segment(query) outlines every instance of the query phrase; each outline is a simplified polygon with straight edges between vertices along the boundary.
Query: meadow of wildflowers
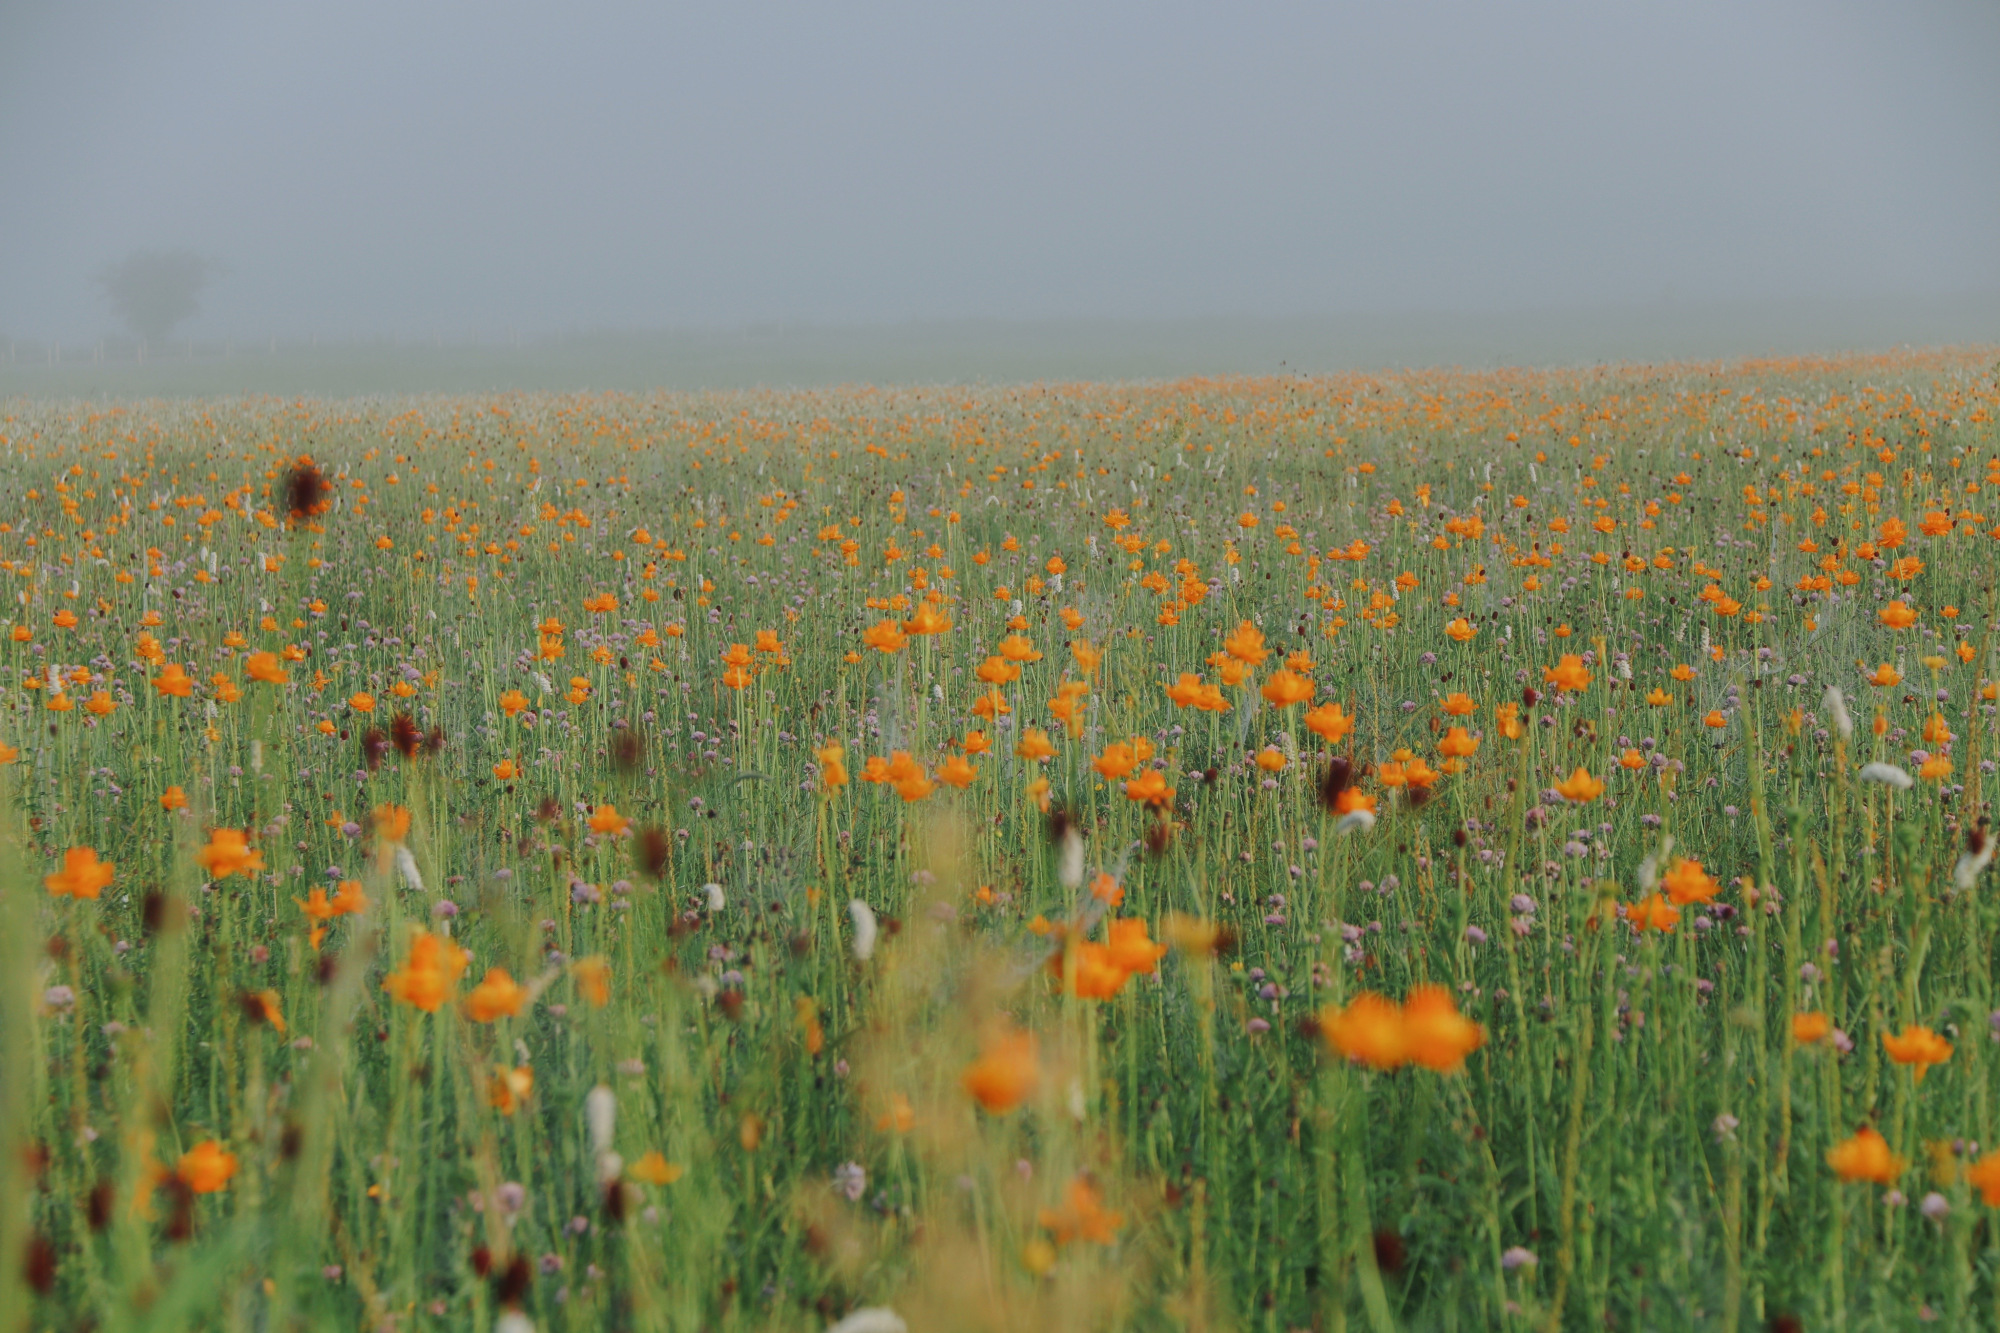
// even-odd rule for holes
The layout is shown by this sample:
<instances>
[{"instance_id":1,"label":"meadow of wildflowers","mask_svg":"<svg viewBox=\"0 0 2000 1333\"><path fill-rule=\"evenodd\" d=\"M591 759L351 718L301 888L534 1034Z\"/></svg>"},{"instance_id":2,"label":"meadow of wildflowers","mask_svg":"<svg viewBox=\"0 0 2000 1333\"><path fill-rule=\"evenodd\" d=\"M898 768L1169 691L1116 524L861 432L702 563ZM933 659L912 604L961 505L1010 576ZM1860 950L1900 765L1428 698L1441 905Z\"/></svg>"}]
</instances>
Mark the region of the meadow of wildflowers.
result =
<instances>
[{"instance_id":1,"label":"meadow of wildflowers","mask_svg":"<svg viewBox=\"0 0 2000 1333\"><path fill-rule=\"evenodd\" d=\"M1990 352L1813 362L755 395L9 405L0 409L0 955L0 1315L6 1329L1321 1329L1994 1327L2000 1319L2000 1022L1987 810L1995 737L2000 382Z\"/></svg>"}]
</instances>

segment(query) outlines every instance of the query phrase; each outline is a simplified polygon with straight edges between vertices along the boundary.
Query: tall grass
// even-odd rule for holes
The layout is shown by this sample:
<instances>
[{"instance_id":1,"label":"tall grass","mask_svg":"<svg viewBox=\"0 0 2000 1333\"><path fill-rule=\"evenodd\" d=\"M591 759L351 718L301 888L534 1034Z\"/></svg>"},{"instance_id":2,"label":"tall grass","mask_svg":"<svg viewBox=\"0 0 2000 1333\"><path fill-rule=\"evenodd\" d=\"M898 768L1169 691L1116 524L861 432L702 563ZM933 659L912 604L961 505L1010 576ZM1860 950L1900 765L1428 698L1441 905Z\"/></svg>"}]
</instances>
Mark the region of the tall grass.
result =
<instances>
[{"instance_id":1,"label":"tall grass","mask_svg":"<svg viewBox=\"0 0 2000 1333\"><path fill-rule=\"evenodd\" d=\"M0 551L13 578L0 842L0 1311L8 1328L817 1328L883 1306L914 1328L1889 1328L2000 1323L2000 1239L1985 1200L1993 1111L1995 905L1978 856L1992 766L1998 386L1989 356L1948 353L1810 363L781 395L13 405L0 423ZM1364 992L1398 1001L1438 984L1484 1034L1461 1066L1354 1058ZM1113 920L1182 947L1089 974ZM433 1009L401 984L443 940L468 952ZM1221 687L1226 712L1176 706L1166 690L1186 671ZM114 866L94 898L63 876L77 847ZM1285 705L1260 693L1289 655L1314 698ZM1013 635L1037 652L997 685L976 673ZM1394 780L1444 765L1451 726L1479 745L1429 785ZM982 1057L1019 1079L1018 1099L977 1095ZM1154 752L1118 778L1095 765L1134 737ZM1892 1159L1863 1171L1849 1141L1867 1125ZM1376 818L1331 805L1341 766ZM1332 701L1354 725L1333 741L1307 712ZM1949 1058L1905 1064L1918 1025ZM1862 778L1871 761L1917 776L1908 788ZM262 864L216 859L233 828ZM1127 795L1153 769L1172 797Z\"/></svg>"}]
</instances>

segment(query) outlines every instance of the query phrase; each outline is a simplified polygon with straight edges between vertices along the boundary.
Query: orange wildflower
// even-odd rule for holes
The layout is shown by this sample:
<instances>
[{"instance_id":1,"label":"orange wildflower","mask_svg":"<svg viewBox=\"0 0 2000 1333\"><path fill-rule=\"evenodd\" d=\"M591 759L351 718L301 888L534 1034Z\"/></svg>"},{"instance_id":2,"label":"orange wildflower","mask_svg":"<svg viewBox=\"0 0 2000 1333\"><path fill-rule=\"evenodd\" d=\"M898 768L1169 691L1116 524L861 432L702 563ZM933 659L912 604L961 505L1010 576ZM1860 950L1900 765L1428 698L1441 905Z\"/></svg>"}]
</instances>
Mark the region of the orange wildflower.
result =
<instances>
[{"instance_id":1,"label":"orange wildflower","mask_svg":"<svg viewBox=\"0 0 2000 1333\"><path fill-rule=\"evenodd\" d=\"M114 868L112 863L100 862L94 849L86 846L71 848L65 852L63 869L44 877L45 886L51 896L95 900L112 881Z\"/></svg>"},{"instance_id":2,"label":"orange wildflower","mask_svg":"<svg viewBox=\"0 0 2000 1333\"><path fill-rule=\"evenodd\" d=\"M1872 1126L1863 1126L1856 1134L1834 1146L1827 1154L1827 1162L1844 1181L1866 1181L1884 1185L1893 1184L1907 1166L1907 1159L1891 1152L1886 1141Z\"/></svg>"},{"instance_id":3,"label":"orange wildflower","mask_svg":"<svg viewBox=\"0 0 2000 1333\"><path fill-rule=\"evenodd\" d=\"M990 1031L982 1041L980 1055L961 1075L961 1085L990 1114L1004 1114L1011 1111L1034 1092L1039 1082L1039 1057L1037 1044L1032 1034L1004 1024Z\"/></svg>"},{"instance_id":4,"label":"orange wildflower","mask_svg":"<svg viewBox=\"0 0 2000 1333\"><path fill-rule=\"evenodd\" d=\"M516 983L508 972L498 967L492 967L466 997L466 1015L475 1022L490 1023L501 1017L517 1017L528 996L528 990Z\"/></svg>"},{"instance_id":5,"label":"orange wildflower","mask_svg":"<svg viewBox=\"0 0 2000 1333\"><path fill-rule=\"evenodd\" d=\"M1930 1066L1948 1062L1954 1052L1951 1044L1928 1027L1920 1025L1906 1025L1900 1034L1883 1034L1882 1042L1886 1052L1895 1063L1914 1066L1914 1080L1920 1083Z\"/></svg>"},{"instance_id":6,"label":"orange wildflower","mask_svg":"<svg viewBox=\"0 0 2000 1333\"><path fill-rule=\"evenodd\" d=\"M211 878L218 881L236 874L253 874L263 869L263 853L249 849L246 831L232 828L218 828L211 832L209 843L195 853L195 858L208 872Z\"/></svg>"},{"instance_id":7,"label":"orange wildflower","mask_svg":"<svg viewBox=\"0 0 2000 1333\"><path fill-rule=\"evenodd\" d=\"M225 1189L238 1169L237 1157L214 1140L205 1140L181 1156L176 1166L175 1175L188 1189L197 1194L215 1193Z\"/></svg>"}]
</instances>

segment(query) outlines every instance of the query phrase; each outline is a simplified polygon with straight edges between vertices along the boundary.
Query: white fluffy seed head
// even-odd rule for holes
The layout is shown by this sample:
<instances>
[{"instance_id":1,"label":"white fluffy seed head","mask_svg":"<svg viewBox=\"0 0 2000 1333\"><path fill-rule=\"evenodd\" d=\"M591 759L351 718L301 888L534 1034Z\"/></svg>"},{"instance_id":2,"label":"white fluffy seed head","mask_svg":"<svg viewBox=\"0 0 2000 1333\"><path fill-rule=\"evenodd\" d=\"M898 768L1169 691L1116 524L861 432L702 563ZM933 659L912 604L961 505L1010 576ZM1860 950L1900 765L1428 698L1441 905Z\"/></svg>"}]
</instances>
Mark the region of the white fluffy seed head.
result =
<instances>
[{"instance_id":1,"label":"white fluffy seed head","mask_svg":"<svg viewBox=\"0 0 2000 1333\"><path fill-rule=\"evenodd\" d=\"M876 915L867 903L857 898L850 901L848 911L854 927L853 952L857 961L865 962L869 960L876 943L878 930Z\"/></svg>"},{"instance_id":2,"label":"white fluffy seed head","mask_svg":"<svg viewBox=\"0 0 2000 1333\"><path fill-rule=\"evenodd\" d=\"M590 1133L594 1153L601 1156L610 1152L614 1140L617 1105L616 1095L610 1087L600 1084L591 1089L586 1098L586 1118Z\"/></svg>"},{"instance_id":3,"label":"white fluffy seed head","mask_svg":"<svg viewBox=\"0 0 2000 1333\"><path fill-rule=\"evenodd\" d=\"M827 1333L908 1333L907 1324L893 1309L886 1307L867 1307L855 1311L828 1328Z\"/></svg>"},{"instance_id":4,"label":"white fluffy seed head","mask_svg":"<svg viewBox=\"0 0 2000 1333\"><path fill-rule=\"evenodd\" d=\"M1823 697L1822 703L1829 715L1835 730L1840 739L1844 741L1851 740L1853 735L1853 721L1846 707L1843 693L1837 685L1829 685Z\"/></svg>"},{"instance_id":5,"label":"white fluffy seed head","mask_svg":"<svg viewBox=\"0 0 2000 1333\"><path fill-rule=\"evenodd\" d=\"M1058 872L1059 881L1065 888L1074 889L1082 884L1084 869L1084 845L1081 835L1071 826L1065 830L1061 845Z\"/></svg>"},{"instance_id":6,"label":"white fluffy seed head","mask_svg":"<svg viewBox=\"0 0 2000 1333\"><path fill-rule=\"evenodd\" d=\"M1858 774L1861 780L1881 783L1902 790L1909 790L1914 784L1914 780L1908 772L1896 765L1878 761L1865 764Z\"/></svg>"},{"instance_id":7,"label":"white fluffy seed head","mask_svg":"<svg viewBox=\"0 0 2000 1333\"><path fill-rule=\"evenodd\" d=\"M726 897L722 887L719 883L711 882L704 885L701 890L707 910L712 913L722 911L726 902Z\"/></svg>"},{"instance_id":8,"label":"white fluffy seed head","mask_svg":"<svg viewBox=\"0 0 2000 1333\"><path fill-rule=\"evenodd\" d=\"M2000 839L1982 831L1977 850L1968 850L1961 854L1954 867L1953 876L1954 885L1961 892L1970 891L1975 885L1979 876L1995 858L1996 850L2000 850Z\"/></svg>"},{"instance_id":9,"label":"white fluffy seed head","mask_svg":"<svg viewBox=\"0 0 2000 1333\"><path fill-rule=\"evenodd\" d=\"M1335 834L1344 834L1352 832L1366 833L1373 830L1377 817L1370 811L1357 809L1342 816L1335 824Z\"/></svg>"}]
</instances>

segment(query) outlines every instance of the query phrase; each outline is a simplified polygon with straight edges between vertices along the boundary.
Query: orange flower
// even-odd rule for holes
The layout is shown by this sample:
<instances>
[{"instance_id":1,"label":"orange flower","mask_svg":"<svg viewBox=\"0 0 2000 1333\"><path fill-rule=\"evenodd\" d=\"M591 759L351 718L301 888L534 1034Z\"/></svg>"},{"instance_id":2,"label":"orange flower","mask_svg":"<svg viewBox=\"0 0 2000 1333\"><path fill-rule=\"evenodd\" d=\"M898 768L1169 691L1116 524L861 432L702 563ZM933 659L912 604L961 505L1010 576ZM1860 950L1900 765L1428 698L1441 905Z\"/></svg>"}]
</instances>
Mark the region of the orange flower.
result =
<instances>
[{"instance_id":1,"label":"orange flower","mask_svg":"<svg viewBox=\"0 0 2000 1333\"><path fill-rule=\"evenodd\" d=\"M1893 1184L1907 1166L1907 1160L1891 1152L1885 1140L1872 1126L1864 1126L1854 1135L1836 1145L1827 1154L1827 1162L1844 1181L1867 1181L1883 1185Z\"/></svg>"},{"instance_id":2,"label":"orange flower","mask_svg":"<svg viewBox=\"0 0 2000 1333\"><path fill-rule=\"evenodd\" d=\"M504 714L509 717L516 716L528 707L529 701L520 690L508 690L499 697L498 704Z\"/></svg>"},{"instance_id":3,"label":"orange flower","mask_svg":"<svg viewBox=\"0 0 2000 1333\"><path fill-rule=\"evenodd\" d=\"M71 848L66 851L62 870L45 876L45 887L52 896L95 900L112 881L114 868L113 863L99 862L95 849L86 846Z\"/></svg>"},{"instance_id":4,"label":"orange flower","mask_svg":"<svg viewBox=\"0 0 2000 1333\"><path fill-rule=\"evenodd\" d=\"M1544 668L1544 682L1560 690L1572 693L1581 691L1590 684L1592 677L1578 654L1563 654L1556 666Z\"/></svg>"},{"instance_id":5,"label":"orange flower","mask_svg":"<svg viewBox=\"0 0 2000 1333\"><path fill-rule=\"evenodd\" d=\"M1914 1080L1920 1083L1930 1066L1949 1062L1954 1048L1943 1038L1925 1025L1906 1025L1900 1034L1883 1034L1882 1040L1885 1050L1895 1063L1914 1066Z\"/></svg>"},{"instance_id":6,"label":"orange flower","mask_svg":"<svg viewBox=\"0 0 2000 1333\"><path fill-rule=\"evenodd\" d=\"M407 808L385 803L374 808L371 819L375 836L388 844L395 845L402 844L407 838L411 824L411 813Z\"/></svg>"},{"instance_id":7,"label":"orange flower","mask_svg":"<svg viewBox=\"0 0 2000 1333\"><path fill-rule=\"evenodd\" d=\"M1463 726L1451 726L1439 743L1439 752L1449 759L1461 759L1468 758L1475 754L1480 744L1479 740L1471 736Z\"/></svg>"},{"instance_id":8,"label":"orange flower","mask_svg":"<svg viewBox=\"0 0 2000 1333\"><path fill-rule=\"evenodd\" d=\"M1320 1013L1320 1028L1332 1048L1344 1058L1363 1063L1376 1070L1394 1070L1409 1060L1403 1012L1399 1006L1378 993L1365 990L1343 1007L1337 1009L1330 1007Z\"/></svg>"},{"instance_id":9,"label":"orange flower","mask_svg":"<svg viewBox=\"0 0 2000 1333\"><path fill-rule=\"evenodd\" d=\"M1032 727L1024 729L1015 751L1017 757L1031 761L1040 761L1054 756L1058 752L1045 731Z\"/></svg>"},{"instance_id":10,"label":"orange flower","mask_svg":"<svg viewBox=\"0 0 2000 1333\"><path fill-rule=\"evenodd\" d=\"M1701 862L1678 857L1660 880L1670 901L1676 905L1705 904L1711 902L1720 889L1720 884L1703 870Z\"/></svg>"},{"instance_id":11,"label":"orange flower","mask_svg":"<svg viewBox=\"0 0 2000 1333\"><path fill-rule=\"evenodd\" d=\"M998 656L989 656L974 669L974 674L981 681L996 685L1010 683L1020 677L1020 667Z\"/></svg>"},{"instance_id":12,"label":"orange flower","mask_svg":"<svg viewBox=\"0 0 2000 1333\"><path fill-rule=\"evenodd\" d=\"M1719 710L1711 710L1703 717L1703 724L1707 727L1713 729L1720 729L1727 726L1727 717Z\"/></svg>"},{"instance_id":13,"label":"orange flower","mask_svg":"<svg viewBox=\"0 0 2000 1333\"><path fill-rule=\"evenodd\" d=\"M1157 808L1162 808L1171 805L1176 790L1166 785L1165 774L1155 769L1148 769L1136 778L1126 783L1125 793L1129 799Z\"/></svg>"},{"instance_id":14,"label":"orange flower","mask_svg":"<svg viewBox=\"0 0 2000 1333\"><path fill-rule=\"evenodd\" d=\"M1107 1000L1115 997L1131 974L1119 966L1109 946L1091 941L1077 941L1063 945L1050 959L1050 966L1066 992L1085 999Z\"/></svg>"},{"instance_id":15,"label":"orange flower","mask_svg":"<svg viewBox=\"0 0 2000 1333\"><path fill-rule=\"evenodd\" d=\"M964 789L977 779L979 771L962 756L952 756L939 769L936 774L937 780L957 789Z\"/></svg>"},{"instance_id":16,"label":"orange flower","mask_svg":"<svg viewBox=\"0 0 2000 1333\"><path fill-rule=\"evenodd\" d=\"M1138 763L1137 758L1130 746L1122 742L1115 742L1108 745L1100 756L1091 762L1093 769L1108 780L1119 780L1128 775Z\"/></svg>"},{"instance_id":17,"label":"orange flower","mask_svg":"<svg viewBox=\"0 0 2000 1333\"><path fill-rule=\"evenodd\" d=\"M1469 696L1462 692L1454 692L1441 701L1441 708L1448 714L1455 716L1467 716L1477 710L1477 705Z\"/></svg>"},{"instance_id":18,"label":"orange flower","mask_svg":"<svg viewBox=\"0 0 2000 1333\"><path fill-rule=\"evenodd\" d=\"M1907 602L1898 600L1890 602L1878 611L1878 619L1885 625L1892 629L1899 630L1908 629L1916 623L1917 615Z\"/></svg>"},{"instance_id":19,"label":"orange flower","mask_svg":"<svg viewBox=\"0 0 2000 1333\"><path fill-rule=\"evenodd\" d=\"M1223 649L1231 656L1251 666L1261 665L1269 655L1262 631L1249 620L1244 620L1223 642Z\"/></svg>"},{"instance_id":20,"label":"orange flower","mask_svg":"<svg viewBox=\"0 0 2000 1333\"><path fill-rule=\"evenodd\" d=\"M466 997L466 1015L475 1022L490 1023L501 1017L517 1017L528 996L528 990L516 983L504 969L496 967L489 969L482 980Z\"/></svg>"},{"instance_id":21,"label":"orange flower","mask_svg":"<svg viewBox=\"0 0 2000 1333\"><path fill-rule=\"evenodd\" d=\"M249 849L246 831L232 828L219 828L212 831L209 843L195 853L195 859L206 869L213 880L219 881L235 874L251 875L263 869L262 853Z\"/></svg>"},{"instance_id":22,"label":"orange flower","mask_svg":"<svg viewBox=\"0 0 2000 1333\"><path fill-rule=\"evenodd\" d=\"M293 900L313 921L324 922L339 914L329 901L324 886L315 886L306 900Z\"/></svg>"},{"instance_id":23,"label":"orange flower","mask_svg":"<svg viewBox=\"0 0 2000 1333\"><path fill-rule=\"evenodd\" d=\"M215 1193L224 1189L237 1171L237 1157L214 1140L207 1140L198 1144L180 1157L175 1170L176 1177L191 1191L197 1194Z\"/></svg>"},{"instance_id":24,"label":"orange flower","mask_svg":"<svg viewBox=\"0 0 2000 1333\"><path fill-rule=\"evenodd\" d=\"M967 733L961 744L964 753L969 757L991 752L993 747L989 738L980 730L972 730Z\"/></svg>"},{"instance_id":25,"label":"orange flower","mask_svg":"<svg viewBox=\"0 0 2000 1333\"><path fill-rule=\"evenodd\" d=\"M1448 636L1458 642L1463 643L1468 641L1476 635L1477 629L1466 619L1462 617L1451 620L1444 629Z\"/></svg>"},{"instance_id":26,"label":"orange flower","mask_svg":"<svg viewBox=\"0 0 2000 1333\"><path fill-rule=\"evenodd\" d=\"M884 620L865 630L862 635L863 646L874 648L888 656L900 652L907 644L908 638L894 620Z\"/></svg>"},{"instance_id":27,"label":"orange flower","mask_svg":"<svg viewBox=\"0 0 2000 1333\"><path fill-rule=\"evenodd\" d=\"M1329 702L1306 712L1303 717L1306 727L1323 738L1330 744L1337 744L1353 730L1354 718L1345 712L1338 702Z\"/></svg>"},{"instance_id":28,"label":"orange flower","mask_svg":"<svg viewBox=\"0 0 2000 1333\"><path fill-rule=\"evenodd\" d=\"M523 1065L512 1069L496 1065L494 1077L489 1085L489 1103L503 1115L512 1116L521 1104L532 1095L534 1083L533 1072L531 1066Z\"/></svg>"},{"instance_id":29,"label":"orange flower","mask_svg":"<svg viewBox=\"0 0 2000 1333\"><path fill-rule=\"evenodd\" d=\"M1154 974L1159 959L1167 952L1168 945L1150 940L1146 921L1135 918L1114 918L1107 922L1107 947L1112 965L1129 974Z\"/></svg>"},{"instance_id":30,"label":"orange flower","mask_svg":"<svg viewBox=\"0 0 2000 1333\"><path fill-rule=\"evenodd\" d=\"M287 682L288 677L276 654L268 651L262 651L250 654L244 668L251 679L274 684L283 684Z\"/></svg>"},{"instance_id":31,"label":"orange flower","mask_svg":"<svg viewBox=\"0 0 2000 1333\"><path fill-rule=\"evenodd\" d=\"M365 692L357 692L349 698L348 703L350 708L356 713L369 714L375 710L376 701L373 696Z\"/></svg>"},{"instance_id":32,"label":"orange flower","mask_svg":"<svg viewBox=\"0 0 2000 1333\"><path fill-rule=\"evenodd\" d=\"M1665 933L1672 933L1680 917L1680 910L1669 905L1661 894L1656 893L1649 898L1627 906L1627 919L1632 925L1636 933L1642 934L1649 930Z\"/></svg>"},{"instance_id":33,"label":"orange flower","mask_svg":"<svg viewBox=\"0 0 2000 1333\"><path fill-rule=\"evenodd\" d=\"M1037 661L1043 657L1042 653L1034 648L1031 641L1018 633L1003 638L997 646L998 654L1009 662L1021 663Z\"/></svg>"},{"instance_id":34,"label":"orange flower","mask_svg":"<svg viewBox=\"0 0 2000 1333\"><path fill-rule=\"evenodd\" d=\"M492 771L495 778L503 782L510 782L520 775L520 769L513 759L508 758L493 766Z\"/></svg>"},{"instance_id":35,"label":"orange flower","mask_svg":"<svg viewBox=\"0 0 2000 1333\"><path fill-rule=\"evenodd\" d=\"M845 786L850 779L844 763L844 746L836 741L814 750L814 755L821 767L821 780L828 792Z\"/></svg>"},{"instance_id":36,"label":"orange flower","mask_svg":"<svg viewBox=\"0 0 2000 1333\"><path fill-rule=\"evenodd\" d=\"M1316 687L1311 679L1295 673L1288 668L1279 668L1262 686L1260 692L1264 700L1277 707L1286 707L1311 701Z\"/></svg>"},{"instance_id":37,"label":"orange flower","mask_svg":"<svg viewBox=\"0 0 2000 1333\"><path fill-rule=\"evenodd\" d=\"M1484 1042L1486 1034L1482 1026L1460 1014L1449 990L1442 985L1420 985L1410 991L1402 1005L1403 1043L1409 1059L1435 1072L1452 1074L1462 1068L1465 1057L1478 1049Z\"/></svg>"},{"instance_id":38,"label":"orange flower","mask_svg":"<svg viewBox=\"0 0 2000 1333\"><path fill-rule=\"evenodd\" d=\"M166 788L159 798L162 809L170 812L184 808L188 803L188 799L182 787L175 784Z\"/></svg>"},{"instance_id":39,"label":"orange flower","mask_svg":"<svg viewBox=\"0 0 2000 1333\"><path fill-rule=\"evenodd\" d=\"M603 804L596 807L595 812L589 817L588 824L592 831L602 836L618 836L626 832L630 825L629 819L619 814L613 805Z\"/></svg>"},{"instance_id":40,"label":"orange flower","mask_svg":"<svg viewBox=\"0 0 2000 1333\"><path fill-rule=\"evenodd\" d=\"M990 1114L1004 1114L1011 1111L1035 1091L1039 1081L1039 1060L1037 1044L1031 1033L1017 1030L1003 1021L982 1039L980 1056L961 1075L961 1085Z\"/></svg>"},{"instance_id":41,"label":"orange flower","mask_svg":"<svg viewBox=\"0 0 2000 1333\"><path fill-rule=\"evenodd\" d=\"M1794 1043L1800 1045L1811 1045L1825 1039L1832 1030L1831 1020L1824 1012L1808 1011L1794 1014L1791 1023L1791 1032Z\"/></svg>"},{"instance_id":42,"label":"orange flower","mask_svg":"<svg viewBox=\"0 0 2000 1333\"><path fill-rule=\"evenodd\" d=\"M1984 1203L1990 1207L2000 1207L2000 1149L1985 1154L1964 1170L1964 1177L1967 1182L1979 1189Z\"/></svg>"},{"instance_id":43,"label":"orange flower","mask_svg":"<svg viewBox=\"0 0 2000 1333\"><path fill-rule=\"evenodd\" d=\"M594 1007L602 1008L609 1004L610 998L611 969L607 960L599 954L575 960L571 965L570 971L579 991Z\"/></svg>"},{"instance_id":44,"label":"orange flower","mask_svg":"<svg viewBox=\"0 0 2000 1333\"><path fill-rule=\"evenodd\" d=\"M181 698L189 697L192 691L194 682L181 665L176 663L167 665L151 683L160 695Z\"/></svg>"},{"instance_id":45,"label":"orange flower","mask_svg":"<svg viewBox=\"0 0 2000 1333\"><path fill-rule=\"evenodd\" d=\"M685 1169L678 1164L668 1162L659 1150L648 1150L628 1170L628 1175L640 1182L662 1187L673 1183L682 1177Z\"/></svg>"},{"instance_id":46,"label":"orange flower","mask_svg":"<svg viewBox=\"0 0 2000 1333\"><path fill-rule=\"evenodd\" d=\"M908 634L914 636L935 635L950 631L953 622L927 602L918 606L911 619L904 622L902 628Z\"/></svg>"},{"instance_id":47,"label":"orange flower","mask_svg":"<svg viewBox=\"0 0 2000 1333\"><path fill-rule=\"evenodd\" d=\"M470 955L447 937L419 930L413 938L402 968L384 978L383 989L395 999L428 1013L435 1012L449 999L452 988L469 963Z\"/></svg>"},{"instance_id":48,"label":"orange flower","mask_svg":"<svg viewBox=\"0 0 2000 1333\"><path fill-rule=\"evenodd\" d=\"M95 716L104 717L115 711L117 704L106 691L100 690L93 693L86 701L84 707Z\"/></svg>"},{"instance_id":49,"label":"orange flower","mask_svg":"<svg viewBox=\"0 0 2000 1333\"><path fill-rule=\"evenodd\" d=\"M1050 1232L1056 1246L1080 1239L1107 1246L1114 1244L1117 1232L1124 1226L1124 1214L1102 1208L1102 1192L1089 1178L1079 1175L1066 1185L1064 1205L1059 1209L1040 1209L1037 1216L1037 1225Z\"/></svg>"},{"instance_id":50,"label":"orange flower","mask_svg":"<svg viewBox=\"0 0 2000 1333\"><path fill-rule=\"evenodd\" d=\"M1593 776L1584 768L1580 766L1567 779L1556 784L1554 789L1566 800L1575 803L1587 803L1594 800L1603 792L1605 784Z\"/></svg>"}]
</instances>

